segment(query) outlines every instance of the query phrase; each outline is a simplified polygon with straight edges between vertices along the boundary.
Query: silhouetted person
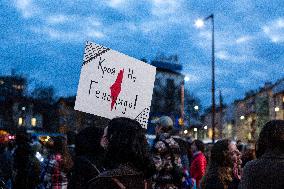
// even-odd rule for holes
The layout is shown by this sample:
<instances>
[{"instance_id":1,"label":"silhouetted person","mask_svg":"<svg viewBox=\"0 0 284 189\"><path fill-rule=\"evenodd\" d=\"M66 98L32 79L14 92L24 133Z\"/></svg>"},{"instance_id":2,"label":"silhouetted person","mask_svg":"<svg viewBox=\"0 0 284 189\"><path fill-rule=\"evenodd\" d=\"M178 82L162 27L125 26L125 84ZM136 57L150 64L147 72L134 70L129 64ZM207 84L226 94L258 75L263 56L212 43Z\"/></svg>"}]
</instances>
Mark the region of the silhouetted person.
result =
<instances>
[{"instance_id":1,"label":"silhouetted person","mask_svg":"<svg viewBox=\"0 0 284 189\"><path fill-rule=\"evenodd\" d=\"M14 155L14 170L16 174L13 186L14 189L32 189L36 188L39 183L40 169L39 161L36 159L35 154L32 150L30 145L31 139L29 135L24 129L21 129L17 131L16 138L16 147Z\"/></svg>"},{"instance_id":2,"label":"silhouetted person","mask_svg":"<svg viewBox=\"0 0 284 189\"><path fill-rule=\"evenodd\" d=\"M260 133L259 138L257 142L257 146L256 150L257 160L249 161L244 167L242 179L240 185L240 189L255 189L253 188L262 189L284 189L284 120L273 120L265 124Z\"/></svg>"},{"instance_id":3,"label":"silhouetted person","mask_svg":"<svg viewBox=\"0 0 284 189\"><path fill-rule=\"evenodd\" d=\"M72 173L72 177L70 185L71 186L67 188L78 189L84 189L88 187L88 182L92 179L99 175L104 170L103 166L104 154L104 150L101 144L101 140L103 136L104 129L96 127L88 127L83 130L76 136L75 149L76 155L74 167Z\"/></svg>"},{"instance_id":4,"label":"silhouetted person","mask_svg":"<svg viewBox=\"0 0 284 189\"><path fill-rule=\"evenodd\" d=\"M119 117L121 118L115 118L110 121L109 126L105 129L103 138L103 142L106 146L107 151L106 156L106 165L107 171L102 172L99 176L90 183L89 189L120 189L124 188L135 189L144 189L145 185L145 180L151 176L154 169L150 161L147 141L145 136L145 132L141 126L137 121L127 118Z\"/></svg>"}]
</instances>

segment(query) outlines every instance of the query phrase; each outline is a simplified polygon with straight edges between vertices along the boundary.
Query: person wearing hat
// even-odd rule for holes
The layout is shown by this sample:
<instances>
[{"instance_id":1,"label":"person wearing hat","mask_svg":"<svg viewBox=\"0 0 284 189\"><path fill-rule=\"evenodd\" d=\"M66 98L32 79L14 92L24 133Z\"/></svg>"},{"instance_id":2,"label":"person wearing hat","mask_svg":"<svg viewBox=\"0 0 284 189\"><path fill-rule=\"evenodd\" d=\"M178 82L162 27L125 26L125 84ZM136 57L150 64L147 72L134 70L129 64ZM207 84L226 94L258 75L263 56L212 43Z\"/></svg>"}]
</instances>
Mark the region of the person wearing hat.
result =
<instances>
[{"instance_id":1,"label":"person wearing hat","mask_svg":"<svg viewBox=\"0 0 284 189\"><path fill-rule=\"evenodd\" d=\"M151 122L156 124L155 132L156 130L156 138L152 149L153 153L153 161L155 165L156 171L153 177L153 184L152 188L157 189L157 188L162 189L170 189L168 188L176 189L181 188L182 181L183 171L181 160L180 148L178 144L171 135L171 132L173 128L173 122L171 118L167 116L163 116L153 122Z\"/></svg>"},{"instance_id":2,"label":"person wearing hat","mask_svg":"<svg viewBox=\"0 0 284 189\"><path fill-rule=\"evenodd\" d=\"M163 116L159 118L151 122L155 124L156 124L155 131L157 136L158 135L162 133L167 133L171 131L172 131L173 127L173 123L172 119L168 116Z\"/></svg>"}]
</instances>

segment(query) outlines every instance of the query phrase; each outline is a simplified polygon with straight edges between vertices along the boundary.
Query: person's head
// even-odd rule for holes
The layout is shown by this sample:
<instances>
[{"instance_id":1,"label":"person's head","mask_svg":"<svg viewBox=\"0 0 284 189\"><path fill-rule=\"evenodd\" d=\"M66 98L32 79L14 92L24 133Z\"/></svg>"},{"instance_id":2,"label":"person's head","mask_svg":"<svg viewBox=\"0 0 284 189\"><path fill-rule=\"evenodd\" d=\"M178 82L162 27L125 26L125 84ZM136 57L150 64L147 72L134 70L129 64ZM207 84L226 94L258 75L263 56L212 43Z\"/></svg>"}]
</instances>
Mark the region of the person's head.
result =
<instances>
[{"instance_id":1,"label":"person's head","mask_svg":"<svg viewBox=\"0 0 284 189\"><path fill-rule=\"evenodd\" d=\"M130 164L134 167L141 171L143 171L145 175L146 173L149 162L149 155L147 141L145 136L145 132L141 126L138 122L129 118L119 117L120 118L115 118L110 121L109 125L105 131L106 138L107 142L107 164L110 168L114 168L122 164Z\"/></svg>"},{"instance_id":2,"label":"person's head","mask_svg":"<svg viewBox=\"0 0 284 189\"><path fill-rule=\"evenodd\" d=\"M219 167L232 167L234 162L239 161L240 156L240 152L238 150L236 146L232 141L228 139L223 139L225 140L220 140L215 143L212 148L211 151L210 161L212 165Z\"/></svg>"},{"instance_id":3,"label":"person's head","mask_svg":"<svg viewBox=\"0 0 284 189\"><path fill-rule=\"evenodd\" d=\"M204 143L200 140L196 139L198 140L194 140L191 146L191 149L193 153L200 151L203 153L204 153L205 147Z\"/></svg>"},{"instance_id":4,"label":"person's head","mask_svg":"<svg viewBox=\"0 0 284 189\"><path fill-rule=\"evenodd\" d=\"M210 163L208 171L206 174L207 179L208 178L212 176L217 175L221 182L227 187L228 182L231 182L233 177L233 171L234 163L236 163L240 164L241 162L240 158L240 154L235 144L231 140L225 139L224 140L220 140L216 142L213 146L211 150Z\"/></svg>"},{"instance_id":5,"label":"person's head","mask_svg":"<svg viewBox=\"0 0 284 189\"><path fill-rule=\"evenodd\" d=\"M173 128L173 122L171 118L167 116L163 116L161 117L155 121L154 122L156 125L156 129L155 127L156 134L165 133L170 132Z\"/></svg>"},{"instance_id":6,"label":"person's head","mask_svg":"<svg viewBox=\"0 0 284 189\"><path fill-rule=\"evenodd\" d=\"M284 153L284 121L282 120L274 120L267 122L262 129L260 133L259 138L257 142L256 149L256 154L257 158L261 157L264 153L273 150L277 150L281 152L282 153Z\"/></svg>"},{"instance_id":7,"label":"person's head","mask_svg":"<svg viewBox=\"0 0 284 189\"><path fill-rule=\"evenodd\" d=\"M84 129L81 132L77 134L75 141L75 148L76 154L77 156L89 154L100 155L103 151L103 149L100 143L103 135L103 128L93 127L88 127Z\"/></svg>"}]
</instances>

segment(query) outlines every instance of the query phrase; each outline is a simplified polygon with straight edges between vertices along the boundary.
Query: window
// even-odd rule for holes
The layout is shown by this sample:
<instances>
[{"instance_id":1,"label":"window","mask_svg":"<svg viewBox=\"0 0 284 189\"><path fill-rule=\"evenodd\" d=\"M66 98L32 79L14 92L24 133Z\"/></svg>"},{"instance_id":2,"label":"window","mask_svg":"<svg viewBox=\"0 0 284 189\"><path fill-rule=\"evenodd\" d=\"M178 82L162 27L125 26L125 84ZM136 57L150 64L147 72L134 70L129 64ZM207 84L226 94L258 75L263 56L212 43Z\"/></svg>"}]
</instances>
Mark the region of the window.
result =
<instances>
[{"instance_id":1,"label":"window","mask_svg":"<svg viewBox=\"0 0 284 189\"><path fill-rule=\"evenodd\" d=\"M18 125L21 126L23 125L23 118L21 117L19 117L18 121Z\"/></svg>"},{"instance_id":2,"label":"window","mask_svg":"<svg viewBox=\"0 0 284 189\"><path fill-rule=\"evenodd\" d=\"M31 124L34 128L36 125L36 120L37 122L36 118L32 118L31 120Z\"/></svg>"}]
</instances>

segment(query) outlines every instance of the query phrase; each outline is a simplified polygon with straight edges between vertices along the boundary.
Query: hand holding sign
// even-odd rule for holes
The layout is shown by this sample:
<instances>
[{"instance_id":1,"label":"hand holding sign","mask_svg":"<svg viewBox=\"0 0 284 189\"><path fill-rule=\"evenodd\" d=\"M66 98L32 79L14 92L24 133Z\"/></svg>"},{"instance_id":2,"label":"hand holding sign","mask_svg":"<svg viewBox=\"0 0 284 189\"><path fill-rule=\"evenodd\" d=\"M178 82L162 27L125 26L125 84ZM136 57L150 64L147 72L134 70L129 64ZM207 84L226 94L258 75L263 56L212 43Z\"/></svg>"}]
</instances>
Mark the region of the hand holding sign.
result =
<instances>
[{"instance_id":1,"label":"hand holding sign","mask_svg":"<svg viewBox=\"0 0 284 189\"><path fill-rule=\"evenodd\" d=\"M132 119L136 119L145 128L147 127L155 78L156 71L155 67L138 60L125 55L118 52L93 43L87 42L85 50L84 57L75 105L75 109L111 119L115 117L128 117Z\"/></svg>"}]
</instances>

